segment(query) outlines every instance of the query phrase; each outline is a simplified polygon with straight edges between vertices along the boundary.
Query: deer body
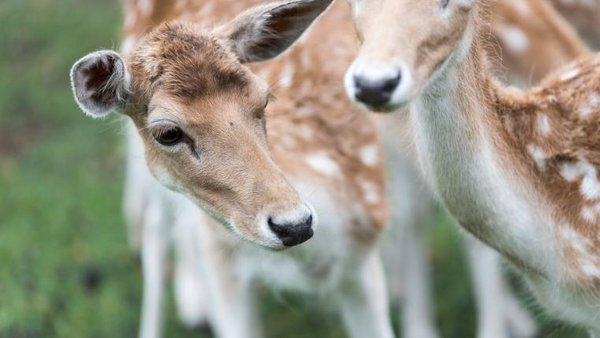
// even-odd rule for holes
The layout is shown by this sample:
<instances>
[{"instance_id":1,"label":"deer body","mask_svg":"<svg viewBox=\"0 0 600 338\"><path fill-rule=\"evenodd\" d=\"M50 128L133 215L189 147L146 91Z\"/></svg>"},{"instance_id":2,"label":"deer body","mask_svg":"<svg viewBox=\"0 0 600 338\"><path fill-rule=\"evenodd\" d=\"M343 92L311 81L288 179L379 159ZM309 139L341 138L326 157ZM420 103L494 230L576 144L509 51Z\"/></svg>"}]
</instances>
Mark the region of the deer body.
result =
<instances>
[{"instance_id":1,"label":"deer body","mask_svg":"<svg viewBox=\"0 0 600 338\"><path fill-rule=\"evenodd\" d=\"M160 334L162 287L164 282L167 239L173 232L177 259L175 274L180 315L189 323L199 323L205 314L218 336L226 338L259 337L262 332L255 317L252 287L256 280L263 280L277 288L329 295L337 306L352 337L392 337L383 272L375 246L388 218L383 163L375 124L371 117L358 113L344 97L340 79L347 64L337 62L308 46L317 43L335 44L333 35L300 41L306 48L293 50L272 63L253 66L253 70L268 82L280 85L272 90L280 98L270 103L265 127L262 109L266 104L266 85L240 63L266 60L280 53L282 44L288 45L329 5L328 1L299 0L265 4L261 1L232 1L207 2L165 1L126 1L126 21L123 48L127 55L126 68L132 81L123 109L133 120L130 161L135 171L143 157L149 169L129 176L138 178L130 183L129 191L135 194L140 187L148 193L137 206L146 214L137 221L142 223L142 251L146 287L140 337L155 337ZM109 100L87 87L102 79L102 72L90 81L89 75L103 66L92 63L99 58L110 66L103 73L119 66L117 55L100 53L88 56L74 66L73 75L76 98L88 115L95 113L86 102L99 96L103 99L97 106ZM274 252L240 241L239 236L266 247L279 249L300 244L313 234L304 230L298 235L280 234L315 222L318 214L319 227L313 239L300 247ZM327 29L342 22L352 28L343 11L332 11L320 24L319 29ZM251 220L256 209L260 217L271 207L268 222L254 224L229 219L242 211ZM353 38L349 34L333 51L350 61ZM213 27L253 4L261 4L224 25ZM302 201L308 201L317 210L308 218ZM165 191L161 186L183 193L189 200ZM171 124L181 127L184 135L180 137ZM205 287L204 296L196 293L193 284L198 288ZM296 219L302 220L300 224L285 224ZM262 135L266 130L268 147Z\"/></svg>"},{"instance_id":2,"label":"deer body","mask_svg":"<svg viewBox=\"0 0 600 338\"><path fill-rule=\"evenodd\" d=\"M586 201L580 198L593 193L595 176L595 171L570 143L577 133L583 131L585 122L581 121L579 126L568 123L569 117L562 114L578 114L579 105L565 105L565 97L575 94L568 91L569 85L554 83L555 88L547 87L536 98L503 97L504 93L496 93L493 97L494 86L479 76L481 68L474 64L476 57L471 55L454 70L442 75L412 106L412 117L417 127L417 142L424 170L450 211L464 227L501 252L525 273L534 290L551 311L573 323L581 324L597 330L597 307L592 305L600 300L583 299L578 293L594 294L600 275L598 249L598 230L594 226L595 215L592 211L588 222ZM547 195L552 185L562 185L562 193L571 198L561 201L561 195L552 197ZM571 166L584 166L590 170L585 178L576 172L570 177ZM551 134L565 133L564 137L544 139L547 118ZM456 78L467 78L473 80L468 85L455 83ZM499 100L501 105L491 108L480 103ZM573 218L564 217L578 209L581 213ZM562 98L556 94L561 90L566 91Z\"/></svg>"},{"instance_id":3,"label":"deer body","mask_svg":"<svg viewBox=\"0 0 600 338\"><path fill-rule=\"evenodd\" d=\"M405 288L404 292L396 291L396 295L404 298L403 327L405 337L437 337L433 316L429 308L427 260L425 254L422 224L431 207L432 202L424 191L415 173L412 163L414 159L406 157L403 151L398 151L398 147L390 147L398 142L396 138L399 133L395 128L397 121L382 121L384 140L389 148L386 154L391 182L390 190L394 231L395 236L385 240L389 247L386 253L388 257L388 268L392 267L391 279L392 289L396 290L400 284ZM492 252L473 241L469 241L468 251L473 267L474 282L478 289L478 295L480 318L478 337L497 337L508 336L510 331L520 337L528 337L533 333L534 329L526 314L521 311L516 303L504 289L498 260ZM237 254L231 255L234 259L230 264L234 266L243 266L241 274L246 275L245 280L252 279L248 276L261 276L271 280L272 284L307 292L311 290L318 282L323 285L339 285L340 281L349 279L344 274L346 267L341 267L338 263L338 268L329 270L326 274L321 273L318 279L306 275L306 271L323 269L322 265L318 268L307 266L312 259L312 266L315 260L311 257L330 257L322 260L329 262L335 261L334 257L331 257L332 252L343 250L343 246L331 252L330 243L309 243L306 251L311 252L309 260L301 259L302 254L296 254L291 257L282 254L268 255L261 253L260 258L264 262L257 266L251 262L256 261L254 257L261 251L250 253L257 250L251 247L240 249L230 248ZM348 50L351 50L350 43L346 42L338 44L339 37L348 35L335 34L336 40L331 42L337 44L335 63L322 48L328 42L320 40L319 46L307 46L292 52L290 56L284 56L281 62L274 62L255 68L261 75L267 78L270 83L280 83L282 91L291 91L285 94L283 100L297 95L297 87L307 89L310 81L314 82L311 87L316 93L330 90L326 85L335 86L328 82L342 74L344 63L339 60L349 60ZM182 248L190 247L183 242L190 240L184 235L176 236L185 240L175 239L174 247L177 252L175 281L176 285L176 294L178 301L180 317L189 325L194 325L203 320L206 310L206 301L202 299L203 289L199 286L207 284L194 275L199 275L193 263L199 257L190 257L189 250L187 254ZM523 6L512 2L507 3L498 3L497 7L506 15L496 17L497 21L493 26L500 29L495 33L502 38L500 31L511 25L521 28L530 38L536 36L536 30L543 30L548 28L548 21L555 25L557 20L542 20L538 17L532 22L531 18L522 18L522 12L517 10ZM190 1L185 6L173 4L172 10L181 11L185 8L191 8L182 15L188 18L196 17L206 23L226 18L235 11L240 10L242 3L229 4L222 2L202 4L202 7ZM290 123L286 119L272 118L269 131L272 140L281 139L286 145L279 149L274 149L273 156L280 156L281 160L275 159L275 163L281 163L283 167L289 163L289 154L285 151L290 151L292 146L294 152L303 147L307 135L311 133L310 127L299 129L300 135L273 136L271 132L281 130L296 130L296 126L289 126L271 127L274 122ZM126 22L138 24L127 26L123 46L127 50L135 44L135 40L144 32L142 28L150 25L151 20L147 17L157 18L162 16L173 17L181 14L165 14L164 9L161 15L144 15L135 3L129 2L126 8L127 18ZM548 42L544 44L534 45L530 48L540 49L542 46L553 53L560 48L564 49L563 53L555 54L547 59L553 62L557 62L575 57L571 54L579 53L583 48L576 48L581 45L576 40L564 43L565 39L571 37L559 29L551 41L557 44L550 46ZM529 59L525 60L518 53L508 60L513 60L508 69L522 78L528 77L530 68L514 66L514 62L523 65L535 65L536 74L546 71L549 63L537 65ZM131 158L140 162L127 181L130 185L135 185L143 177L149 178L146 183L141 185L150 186L158 184L148 174L140 175L146 165L143 161L143 152L136 156L135 151L129 153ZM299 69L308 68L311 63L326 64L331 71L323 76L315 72L301 74ZM156 319L159 305L144 305L144 314L150 313L144 323L150 323L144 327L152 326ZM337 238L346 231L343 226L334 226L320 231L327 231L334 229L328 234L317 238ZM367 145L361 148L361 159L370 163L375 146ZM335 19L329 19L326 25L335 26L339 34L345 24L340 22L348 19L336 14ZM181 211L174 212L167 207L165 213L177 223L189 223L177 216ZM157 207L177 204L181 208L187 205L192 209L187 213L194 213L194 207L181 201L175 202L166 200ZM217 228L213 226L208 228L212 233L203 238L213 238L222 236ZM275 271L269 271L268 266L283 266L290 267L285 274L279 269ZM313 78L326 79L325 86L321 88L315 88L316 81L312 81ZM142 202L148 195L142 194L135 199L126 198L126 201ZM318 161L324 158L321 153L311 157L311 161ZM328 213L331 221L327 220L325 224L335 224L336 217ZM194 224L190 224L186 234L195 232ZM505 45L503 55L514 52ZM140 215L138 209L127 209L134 215ZM129 133L134 139L134 145L137 136L134 129ZM292 173L296 171L293 167L283 170L287 173ZM158 197L167 198L172 194L160 193ZM218 256L218 253L205 253L206 257ZM398 264L398 255L402 258L404 264ZM311 96L311 101L325 99ZM127 190L138 191L139 196L139 188L134 187ZM266 264L267 256L274 264ZM306 180L306 177L299 177L295 181ZM138 148L143 150L143 145L138 141ZM273 142L272 146L279 147L279 142ZM399 245L403 247L401 255L398 250ZM208 265L197 261L195 265ZM159 237L163 230L152 237ZM160 191L162 187L156 187L154 191ZM208 244L203 245L210 248L215 245ZM235 260L240 257L244 264ZM401 128L405 128L406 122L403 122ZM311 118L307 118L308 124L310 125ZM197 297L191 297L190 294L197 294ZM390 133L385 131L391 126ZM342 101L337 102L328 104L335 105ZM348 139L345 135L339 139ZM159 290L150 290L151 294ZM527 3L536 4L535 0ZM327 119L323 122L332 124ZM181 287L177 285L189 285L186 287ZM317 106L315 112L321 109ZM156 262L157 267L162 265ZM340 20L334 24L334 20ZM325 202L325 198L319 200ZM152 234L152 230L146 232ZM143 336L155 336L153 334ZM509 23L499 21L505 20ZM527 56L532 56L528 52ZM324 59L323 55L328 55ZM194 292L189 290L199 290ZM150 297L156 299L159 297Z\"/></svg>"},{"instance_id":4,"label":"deer body","mask_svg":"<svg viewBox=\"0 0 600 338\"><path fill-rule=\"evenodd\" d=\"M482 1L452 0L448 1L425 1L412 10L413 17L427 18L428 31L406 38L417 27L423 27L423 23L409 20L384 29L398 39L400 45L370 53L367 48L375 37L384 34L380 27L374 28L365 13L357 15L359 31L365 36L362 51L347 75L376 79L372 65L385 64L390 70L392 65L405 77L381 106L369 105L371 109L389 111L408 105L419 160L425 176L451 213L464 228L500 252L522 271L533 291L550 312L560 318L588 328L596 336L600 331L598 320L598 290L600 278L600 239L595 210L597 195L597 117L600 112L597 99L598 56L587 57L545 79L538 87L526 92L503 87L491 78L485 54ZM389 22L382 16L406 13L408 2L401 1L382 7L378 22ZM347 91L361 102L360 85L347 79ZM424 61L417 56L426 52L429 58ZM419 41L436 41L432 43L419 45Z\"/></svg>"}]
</instances>

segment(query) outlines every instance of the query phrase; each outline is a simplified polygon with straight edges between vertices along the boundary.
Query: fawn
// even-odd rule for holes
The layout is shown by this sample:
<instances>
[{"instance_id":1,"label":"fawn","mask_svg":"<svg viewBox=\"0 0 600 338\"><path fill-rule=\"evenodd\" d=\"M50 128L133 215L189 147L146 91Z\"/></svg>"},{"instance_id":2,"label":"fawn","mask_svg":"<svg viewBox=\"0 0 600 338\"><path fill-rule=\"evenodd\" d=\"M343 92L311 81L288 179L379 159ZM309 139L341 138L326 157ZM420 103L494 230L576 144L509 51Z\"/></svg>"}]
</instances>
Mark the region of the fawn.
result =
<instances>
[{"instance_id":1,"label":"fawn","mask_svg":"<svg viewBox=\"0 0 600 338\"><path fill-rule=\"evenodd\" d=\"M373 1L353 1L355 21L362 45L355 61L348 71L345 82L348 95L373 111L390 112L408 107L419 163L426 179L450 212L465 229L504 255L521 271L539 301L555 316L590 329L591 337L600 337L599 311L600 265L600 240L596 206L600 197L597 173L599 145L597 138L600 112L600 88L597 84L600 71L600 58L596 55L587 56L545 78L539 86L527 91L502 86L490 75L486 52L485 7L490 1L464 0L386 1L375 6Z\"/></svg>"},{"instance_id":2,"label":"fawn","mask_svg":"<svg viewBox=\"0 0 600 338\"><path fill-rule=\"evenodd\" d=\"M312 55L296 61L302 54L286 54L271 66L255 68L269 79L284 76L295 82L296 65L309 77L301 86L272 89L285 98L267 105L272 95L266 82L243 64L273 58L287 49L331 2L322 0L288 0L254 6L226 24L214 26L216 22L241 9L238 1L211 2L212 9L188 1L138 1L138 14L149 13L147 21L130 19L140 35L124 42L127 59L112 51L102 51L90 54L76 63L71 71L75 97L82 110L93 117L104 117L117 108L133 121L150 172L161 185L182 194L211 217L203 217L199 210L162 191L150 193L144 204L142 252L146 282L152 288L160 288L164 275L165 242L160 239L169 220L165 208L174 208L176 226L183 222L178 238L189 236L191 251L197 251L206 289L208 318L219 337L260 337L251 287L255 279L262 279L279 288L329 295L338 306L351 337L392 337L385 282L376 244L388 217L383 166L375 124L371 117L359 114L345 98L343 87L334 75L341 74L347 65L322 55ZM153 291L144 296L144 307L152 308L144 315L140 336L147 337L159 336L161 292ZM301 244L312 236L317 213L320 227L309 242L296 248L282 249ZM345 42L325 35L320 43L330 39L338 45L353 43L352 35ZM339 48L344 54L350 48ZM255 244L275 250L265 250Z\"/></svg>"}]
</instances>

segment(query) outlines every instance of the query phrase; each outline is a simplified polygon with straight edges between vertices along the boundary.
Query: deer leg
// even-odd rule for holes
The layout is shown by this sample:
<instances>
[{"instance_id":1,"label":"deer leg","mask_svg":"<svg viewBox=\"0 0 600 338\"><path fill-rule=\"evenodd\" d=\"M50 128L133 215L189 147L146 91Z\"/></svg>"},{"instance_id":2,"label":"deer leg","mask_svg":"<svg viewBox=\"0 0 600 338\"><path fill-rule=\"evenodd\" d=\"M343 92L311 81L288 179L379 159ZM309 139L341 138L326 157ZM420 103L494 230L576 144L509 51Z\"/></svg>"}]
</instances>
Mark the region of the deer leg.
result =
<instances>
[{"instance_id":1,"label":"deer leg","mask_svg":"<svg viewBox=\"0 0 600 338\"><path fill-rule=\"evenodd\" d=\"M222 338L257 338L262 336L261 328L255 316L257 312L249 278L244 278L237 273L232 252L233 248L228 248L220 245L214 233L215 229L209 229L211 225L202 224L200 233L202 269L210 306L209 315L211 325L217 337Z\"/></svg>"},{"instance_id":2,"label":"deer leg","mask_svg":"<svg viewBox=\"0 0 600 338\"><path fill-rule=\"evenodd\" d=\"M407 135L406 126L409 121L404 121L389 119L380 125L388 171L388 194L392 216L391 228L384 238L382 248L390 283L391 296L397 298L401 307L402 336L408 338L435 338L439 337L431 308L432 302L430 283L430 271L427 256L426 226L428 218L434 210L434 202L431 194L420 179L413 162L398 146L398 135Z\"/></svg>"},{"instance_id":3,"label":"deer leg","mask_svg":"<svg viewBox=\"0 0 600 338\"><path fill-rule=\"evenodd\" d=\"M132 122L127 121L127 159L123 201L123 212L127 227L129 244L132 251L136 256L140 254L143 239L142 236L145 213L148 203L148 186L154 182L145 164L143 144Z\"/></svg>"},{"instance_id":4,"label":"deer leg","mask_svg":"<svg viewBox=\"0 0 600 338\"><path fill-rule=\"evenodd\" d=\"M421 224L412 223L411 226L406 228L404 232L404 245L403 249L404 269L403 273L405 288L403 296L402 309L402 324L404 337L409 338L434 338L439 337L431 307L432 302L431 298L430 273L429 265L427 257L427 250L425 232Z\"/></svg>"},{"instance_id":5,"label":"deer leg","mask_svg":"<svg viewBox=\"0 0 600 338\"><path fill-rule=\"evenodd\" d=\"M513 336L522 338L535 336L536 327L533 321L521 307L509 291L505 283L501 266L501 259L498 253L487 247L472 237L467 237L467 251L471 265L471 272L475 293L478 311L478 338L507 338Z\"/></svg>"},{"instance_id":6,"label":"deer leg","mask_svg":"<svg viewBox=\"0 0 600 338\"><path fill-rule=\"evenodd\" d=\"M362 267L357 271L358 275L351 276L347 284L343 289L339 301L340 308L344 322L350 337L355 338L373 337L374 338L391 338L394 336L390 319L386 284L382 265L378 254L374 253L367 259Z\"/></svg>"},{"instance_id":7,"label":"deer leg","mask_svg":"<svg viewBox=\"0 0 600 338\"><path fill-rule=\"evenodd\" d=\"M195 328L203 326L207 324L207 310L206 288L200 260L200 249L198 241L199 237L198 232L199 223L203 220L204 216L198 208L185 199L183 199L177 203L178 209L175 218L173 236L173 244L175 256L174 277L174 291L178 315L183 324L190 328Z\"/></svg>"},{"instance_id":8,"label":"deer leg","mask_svg":"<svg viewBox=\"0 0 600 338\"><path fill-rule=\"evenodd\" d=\"M164 284L166 272L166 261L168 241L164 227L167 221L165 205L160 202L158 198L153 198L146 211L146 217L142 235L142 245L143 291L142 314L140 329L140 338L157 338L161 336L163 317Z\"/></svg>"}]
</instances>

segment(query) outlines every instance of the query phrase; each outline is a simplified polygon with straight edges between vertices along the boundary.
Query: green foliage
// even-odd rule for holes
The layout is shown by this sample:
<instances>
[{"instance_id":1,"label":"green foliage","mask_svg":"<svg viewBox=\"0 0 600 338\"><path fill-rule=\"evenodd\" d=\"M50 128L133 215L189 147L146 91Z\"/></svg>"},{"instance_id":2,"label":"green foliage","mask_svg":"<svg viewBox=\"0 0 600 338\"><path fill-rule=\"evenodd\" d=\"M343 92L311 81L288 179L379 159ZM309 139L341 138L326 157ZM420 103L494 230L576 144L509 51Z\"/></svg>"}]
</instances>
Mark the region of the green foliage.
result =
<instances>
[{"instance_id":1,"label":"green foliage","mask_svg":"<svg viewBox=\"0 0 600 338\"><path fill-rule=\"evenodd\" d=\"M1 0L0 6L0 188L0 337L135 337L137 332L141 297L141 273L139 263L129 252L120 209L123 163L120 123L117 118L103 122L91 121L78 111L69 88L68 71L74 61L88 52L103 48L115 48L119 42L120 10L118 1L68 0ZM476 320L467 270L457 237L449 222L440 216L432 230L432 262L434 266L438 318L444 337L473 337ZM344 332L335 313L316 297L304 297L276 294L261 288L262 312L269 337L305 338L310 337L345 337ZM178 322L171 299L168 305L165 337L209 337L206 333L186 331ZM551 325L545 325L542 337L584 337L573 330L559 330Z\"/></svg>"}]
</instances>

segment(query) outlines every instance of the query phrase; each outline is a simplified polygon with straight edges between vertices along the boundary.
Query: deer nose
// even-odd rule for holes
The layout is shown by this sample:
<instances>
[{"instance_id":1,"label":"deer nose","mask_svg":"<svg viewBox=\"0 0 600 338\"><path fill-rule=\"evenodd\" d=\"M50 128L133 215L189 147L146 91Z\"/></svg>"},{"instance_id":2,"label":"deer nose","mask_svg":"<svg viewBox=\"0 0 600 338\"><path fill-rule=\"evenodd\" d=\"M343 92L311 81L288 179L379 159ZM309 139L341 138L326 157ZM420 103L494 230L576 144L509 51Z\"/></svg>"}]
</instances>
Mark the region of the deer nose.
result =
<instances>
[{"instance_id":1,"label":"deer nose","mask_svg":"<svg viewBox=\"0 0 600 338\"><path fill-rule=\"evenodd\" d=\"M268 219L268 223L269 227L276 235L282 242L284 246L289 247L295 246L300 244L306 241L312 237L314 233L313 230L313 216L309 215L305 220L299 223L295 223L279 224L274 221L272 217Z\"/></svg>"},{"instance_id":2,"label":"deer nose","mask_svg":"<svg viewBox=\"0 0 600 338\"><path fill-rule=\"evenodd\" d=\"M353 78L356 91L355 92L355 98L359 101L370 106L382 106L390 102L391 99L394 92L398 86L401 80L401 72L397 70L396 74L390 77L379 79L369 79L365 77L356 75Z\"/></svg>"}]
</instances>

